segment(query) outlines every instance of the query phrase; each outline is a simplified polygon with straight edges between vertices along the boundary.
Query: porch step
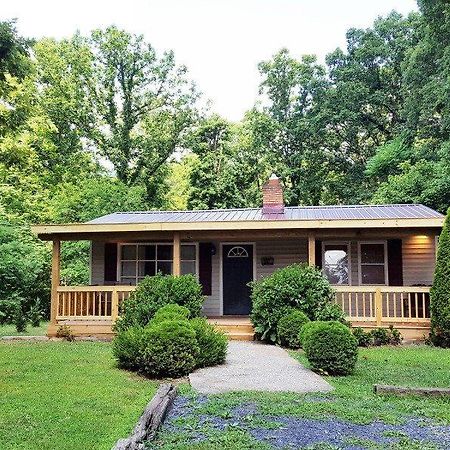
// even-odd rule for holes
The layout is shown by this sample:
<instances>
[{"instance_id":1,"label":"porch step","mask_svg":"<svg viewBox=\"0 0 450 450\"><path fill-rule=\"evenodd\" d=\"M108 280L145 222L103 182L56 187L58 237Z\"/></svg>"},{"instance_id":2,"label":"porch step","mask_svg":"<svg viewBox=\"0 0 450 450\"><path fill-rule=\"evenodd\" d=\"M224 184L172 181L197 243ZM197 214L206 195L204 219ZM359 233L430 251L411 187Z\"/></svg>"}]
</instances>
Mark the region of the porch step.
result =
<instances>
[{"instance_id":1,"label":"porch step","mask_svg":"<svg viewBox=\"0 0 450 450\"><path fill-rule=\"evenodd\" d=\"M225 317L227 318L220 317L207 319L212 324L218 329L224 332L230 340L237 340L250 341L254 339L254 329L250 321L247 317Z\"/></svg>"}]
</instances>

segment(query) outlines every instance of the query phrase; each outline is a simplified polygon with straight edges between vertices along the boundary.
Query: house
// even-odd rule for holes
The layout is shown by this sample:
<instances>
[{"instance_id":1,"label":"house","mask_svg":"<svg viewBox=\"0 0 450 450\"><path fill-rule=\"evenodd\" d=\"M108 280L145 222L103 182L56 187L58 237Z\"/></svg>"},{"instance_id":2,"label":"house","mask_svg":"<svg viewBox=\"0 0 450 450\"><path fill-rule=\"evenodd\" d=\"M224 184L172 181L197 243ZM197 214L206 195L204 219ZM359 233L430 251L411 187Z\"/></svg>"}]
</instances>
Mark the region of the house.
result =
<instances>
[{"instance_id":1,"label":"house","mask_svg":"<svg viewBox=\"0 0 450 450\"><path fill-rule=\"evenodd\" d=\"M118 316L120 303L143 277L159 272L176 275L190 273L197 275L205 296L204 313L226 329L233 330L237 338L251 337L251 327L248 318L251 308L249 282L270 274L275 270L293 263L304 262L321 268L336 289L336 302L341 305L352 323L369 328L394 324L407 338L418 339L428 332L430 319L429 292L435 266L437 239L445 218L439 213L421 204L284 207L281 182L273 175L263 187L263 208L252 208L198 211L157 211L119 212L100 217L87 223L35 226L34 230L42 240L53 240L53 251L50 335L54 335L59 325L68 323L75 334L111 334L111 325ZM60 282L60 242L86 239L91 242L90 286L63 286Z\"/></svg>"}]
</instances>

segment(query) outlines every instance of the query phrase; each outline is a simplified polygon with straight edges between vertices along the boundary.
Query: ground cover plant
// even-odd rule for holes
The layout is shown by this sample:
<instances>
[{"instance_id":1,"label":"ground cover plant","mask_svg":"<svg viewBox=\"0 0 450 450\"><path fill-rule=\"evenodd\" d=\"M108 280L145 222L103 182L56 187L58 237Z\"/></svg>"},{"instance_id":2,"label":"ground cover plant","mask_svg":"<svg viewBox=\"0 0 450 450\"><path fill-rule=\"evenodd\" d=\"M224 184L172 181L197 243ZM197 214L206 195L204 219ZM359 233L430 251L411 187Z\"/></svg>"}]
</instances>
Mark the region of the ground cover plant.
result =
<instances>
[{"instance_id":1,"label":"ground cover plant","mask_svg":"<svg viewBox=\"0 0 450 450\"><path fill-rule=\"evenodd\" d=\"M363 348L354 373L345 377L325 377L336 389L326 394L309 394L244 392L207 396L200 396L187 387L182 387L178 401L152 448L171 449L193 449L200 450L239 449L300 448L295 442L304 442L309 435L317 439L306 448L327 449L351 447L374 449L420 449L443 448L450 442L450 399L436 399L412 396L405 397L379 396L373 393L373 383L415 386L450 387L450 350L421 346L404 346L399 347L379 347ZM303 351L291 351L292 356L307 365ZM327 437L338 439L326 444Z\"/></svg>"},{"instance_id":2,"label":"ground cover plant","mask_svg":"<svg viewBox=\"0 0 450 450\"><path fill-rule=\"evenodd\" d=\"M0 429L1 450L32 449L109 450L117 439L128 435L148 402L156 392L157 384L141 377L116 369L111 353L111 343L97 342L41 342L37 343L21 342L0 342L0 396L1 400Z\"/></svg>"}]
</instances>

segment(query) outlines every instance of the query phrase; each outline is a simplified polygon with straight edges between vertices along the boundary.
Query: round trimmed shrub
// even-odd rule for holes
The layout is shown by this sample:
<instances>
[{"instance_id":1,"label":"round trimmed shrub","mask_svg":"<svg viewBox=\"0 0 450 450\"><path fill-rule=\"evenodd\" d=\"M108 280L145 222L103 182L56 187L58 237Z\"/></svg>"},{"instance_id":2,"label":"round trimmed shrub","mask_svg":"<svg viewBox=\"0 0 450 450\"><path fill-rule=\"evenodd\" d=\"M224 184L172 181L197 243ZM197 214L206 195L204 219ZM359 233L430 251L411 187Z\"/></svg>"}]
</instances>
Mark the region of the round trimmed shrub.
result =
<instances>
[{"instance_id":1,"label":"round trimmed shrub","mask_svg":"<svg viewBox=\"0 0 450 450\"><path fill-rule=\"evenodd\" d=\"M331 302L333 298L333 291L328 281L317 268L302 264L296 264L277 270L269 276L251 283L252 291L252 308L251 319L258 337L262 340L277 342L277 327L279 319L289 313L293 308L303 311L310 320L315 320L317 312L323 309L325 305Z\"/></svg>"},{"instance_id":2,"label":"round trimmed shrub","mask_svg":"<svg viewBox=\"0 0 450 450\"><path fill-rule=\"evenodd\" d=\"M311 326L303 336L304 342L302 341L304 351L312 369L325 372L331 375L347 375L352 373L356 365L358 352L357 340L353 335L348 327L339 322L333 321L327 322L317 322L317 325Z\"/></svg>"},{"instance_id":3,"label":"round trimmed shrub","mask_svg":"<svg viewBox=\"0 0 450 450\"><path fill-rule=\"evenodd\" d=\"M168 304L158 309L154 316L151 320L151 324L156 324L161 322L165 320L189 320L190 311L186 307L175 304Z\"/></svg>"},{"instance_id":4,"label":"round trimmed shrub","mask_svg":"<svg viewBox=\"0 0 450 450\"><path fill-rule=\"evenodd\" d=\"M222 363L225 361L228 343L227 338L224 333L218 330L212 325L207 322L205 318L195 318L190 321L190 324L194 330L200 351L197 357L196 364L197 368L217 365Z\"/></svg>"},{"instance_id":5,"label":"round trimmed shrub","mask_svg":"<svg viewBox=\"0 0 450 450\"><path fill-rule=\"evenodd\" d=\"M113 354L117 361L120 368L134 371L139 370L139 357L142 351L142 346L144 334L144 328L131 327L126 330L121 331L114 337L112 345Z\"/></svg>"},{"instance_id":6,"label":"round trimmed shrub","mask_svg":"<svg viewBox=\"0 0 450 450\"><path fill-rule=\"evenodd\" d=\"M189 311L191 318L200 316L204 298L202 294L202 288L195 276L191 275L176 276L157 274L159 275L144 278L130 295L128 299L124 300L121 305L120 316L115 325L115 331L121 331L133 326L144 327L149 323L159 309L164 306L170 304L175 304L186 307Z\"/></svg>"},{"instance_id":7,"label":"round trimmed shrub","mask_svg":"<svg viewBox=\"0 0 450 450\"><path fill-rule=\"evenodd\" d=\"M278 338L281 345L291 348L300 348L300 343L299 334L303 326L308 322L309 322L309 318L302 311L298 310L294 310L289 313L281 317L278 323L277 328Z\"/></svg>"},{"instance_id":8,"label":"round trimmed shrub","mask_svg":"<svg viewBox=\"0 0 450 450\"><path fill-rule=\"evenodd\" d=\"M186 375L192 371L195 367L200 350L196 337L196 333L187 320L167 320L157 324L147 326L144 331L142 349L139 359L139 371L145 375L151 377L178 377Z\"/></svg>"},{"instance_id":9,"label":"round trimmed shrub","mask_svg":"<svg viewBox=\"0 0 450 450\"><path fill-rule=\"evenodd\" d=\"M328 322L322 321L310 321L303 325L299 333L299 339L301 347L305 347L304 346L314 330L319 327L323 324Z\"/></svg>"}]
</instances>

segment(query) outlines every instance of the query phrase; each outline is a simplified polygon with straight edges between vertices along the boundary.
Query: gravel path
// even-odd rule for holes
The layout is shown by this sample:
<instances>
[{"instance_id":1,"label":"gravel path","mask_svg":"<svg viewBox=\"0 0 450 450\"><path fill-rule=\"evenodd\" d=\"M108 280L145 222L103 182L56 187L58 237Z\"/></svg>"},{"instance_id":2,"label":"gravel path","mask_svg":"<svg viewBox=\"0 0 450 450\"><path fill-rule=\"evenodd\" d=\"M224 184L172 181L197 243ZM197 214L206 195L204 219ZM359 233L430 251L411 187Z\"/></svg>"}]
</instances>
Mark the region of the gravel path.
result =
<instances>
[{"instance_id":1,"label":"gravel path","mask_svg":"<svg viewBox=\"0 0 450 450\"><path fill-rule=\"evenodd\" d=\"M203 394L212 394L236 391L261 391L306 393L311 392L326 392L332 390L332 386L321 377L305 367L289 356L286 351L278 347L255 342L235 341L229 341L226 363L222 365L198 370L189 375L190 384L194 389Z\"/></svg>"}]
</instances>

